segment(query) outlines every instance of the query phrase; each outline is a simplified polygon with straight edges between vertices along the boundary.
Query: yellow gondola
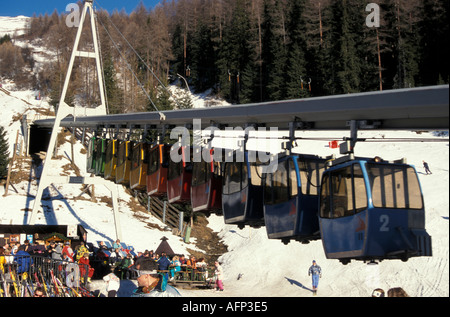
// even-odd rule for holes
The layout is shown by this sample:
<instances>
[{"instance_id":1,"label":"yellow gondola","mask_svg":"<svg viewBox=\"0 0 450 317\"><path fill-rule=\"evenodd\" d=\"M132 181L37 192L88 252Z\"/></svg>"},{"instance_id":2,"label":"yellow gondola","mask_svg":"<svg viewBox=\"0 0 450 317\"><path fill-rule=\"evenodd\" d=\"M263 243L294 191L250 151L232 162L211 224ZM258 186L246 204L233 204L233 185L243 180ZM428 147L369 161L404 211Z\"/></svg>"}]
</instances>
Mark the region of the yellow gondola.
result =
<instances>
[{"instance_id":1,"label":"yellow gondola","mask_svg":"<svg viewBox=\"0 0 450 317\"><path fill-rule=\"evenodd\" d=\"M117 158L118 142L120 141L113 139L111 139L107 141L106 155L104 171L104 178L107 180L115 180L116 176Z\"/></svg>"},{"instance_id":2,"label":"yellow gondola","mask_svg":"<svg viewBox=\"0 0 450 317\"><path fill-rule=\"evenodd\" d=\"M117 163L116 170L116 183L121 184L128 185L130 179L131 157L131 148L132 144L131 141L120 141L118 147Z\"/></svg>"},{"instance_id":3,"label":"yellow gondola","mask_svg":"<svg viewBox=\"0 0 450 317\"><path fill-rule=\"evenodd\" d=\"M147 179L148 157L148 148L149 146L145 143L136 143L132 148L131 158L130 177L130 188L136 190L145 190L147 185L146 181Z\"/></svg>"}]
</instances>

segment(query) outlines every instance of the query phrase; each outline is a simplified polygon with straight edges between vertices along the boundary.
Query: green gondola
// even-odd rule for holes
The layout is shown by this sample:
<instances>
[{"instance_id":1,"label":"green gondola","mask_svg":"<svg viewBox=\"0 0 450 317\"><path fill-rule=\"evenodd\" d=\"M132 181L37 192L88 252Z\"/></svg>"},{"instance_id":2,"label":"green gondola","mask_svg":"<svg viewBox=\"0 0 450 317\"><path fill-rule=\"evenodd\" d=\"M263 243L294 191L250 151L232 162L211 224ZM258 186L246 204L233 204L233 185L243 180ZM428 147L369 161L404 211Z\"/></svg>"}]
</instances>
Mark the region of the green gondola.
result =
<instances>
[{"instance_id":1,"label":"green gondola","mask_svg":"<svg viewBox=\"0 0 450 317\"><path fill-rule=\"evenodd\" d=\"M96 146L95 157L95 174L98 176L103 176L104 174L105 163L106 157L106 149L107 139L97 138L95 148Z\"/></svg>"},{"instance_id":2,"label":"green gondola","mask_svg":"<svg viewBox=\"0 0 450 317\"><path fill-rule=\"evenodd\" d=\"M95 173L96 161L96 141L97 139L94 135L89 141L88 147L87 150L87 156L86 171L89 173Z\"/></svg>"}]
</instances>

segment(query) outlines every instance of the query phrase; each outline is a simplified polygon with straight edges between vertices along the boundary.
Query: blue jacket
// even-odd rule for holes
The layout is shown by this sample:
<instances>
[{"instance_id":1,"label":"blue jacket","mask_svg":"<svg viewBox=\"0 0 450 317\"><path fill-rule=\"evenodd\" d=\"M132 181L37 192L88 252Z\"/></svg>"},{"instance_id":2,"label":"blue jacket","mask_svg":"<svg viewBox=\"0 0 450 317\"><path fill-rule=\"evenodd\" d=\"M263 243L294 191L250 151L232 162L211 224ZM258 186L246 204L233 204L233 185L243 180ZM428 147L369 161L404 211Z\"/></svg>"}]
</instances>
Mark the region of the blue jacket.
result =
<instances>
[{"instance_id":1,"label":"blue jacket","mask_svg":"<svg viewBox=\"0 0 450 317\"><path fill-rule=\"evenodd\" d=\"M166 257L162 257L157 261L158 263L159 270L167 270L171 263L169 259Z\"/></svg>"},{"instance_id":2,"label":"blue jacket","mask_svg":"<svg viewBox=\"0 0 450 317\"><path fill-rule=\"evenodd\" d=\"M321 273L321 267L318 265L313 265L309 268L308 275L320 275Z\"/></svg>"},{"instance_id":3,"label":"blue jacket","mask_svg":"<svg viewBox=\"0 0 450 317\"><path fill-rule=\"evenodd\" d=\"M14 257L14 261L18 264L17 273L19 273L28 272L30 268L32 263L33 263L29 253L26 252L21 250L16 253Z\"/></svg>"}]
</instances>

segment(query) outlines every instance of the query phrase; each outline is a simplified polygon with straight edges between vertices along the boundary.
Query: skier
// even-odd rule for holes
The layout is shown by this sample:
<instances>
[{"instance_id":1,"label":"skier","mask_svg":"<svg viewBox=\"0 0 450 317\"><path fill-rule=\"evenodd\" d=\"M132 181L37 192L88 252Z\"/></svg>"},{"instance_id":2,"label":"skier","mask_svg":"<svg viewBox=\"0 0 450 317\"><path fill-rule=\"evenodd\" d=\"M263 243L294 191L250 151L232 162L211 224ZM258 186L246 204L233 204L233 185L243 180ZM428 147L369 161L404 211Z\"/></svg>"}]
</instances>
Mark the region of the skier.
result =
<instances>
[{"instance_id":1,"label":"skier","mask_svg":"<svg viewBox=\"0 0 450 317\"><path fill-rule=\"evenodd\" d=\"M427 175L430 174L432 174L432 172L430 171L428 163L423 160L423 164L425 171Z\"/></svg>"},{"instance_id":2,"label":"skier","mask_svg":"<svg viewBox=\"0 0 450 317\"><path fill-rule=\"evenodd\" d=\"M312 274L312 281L313 295L317 295L317 290L319 282L319 278L323 277L322 276L321 271L321 267L317 265L316 261L314 259L312 262L312 266L310 267L308 272L308 276L311 276Z\"/></svg>"}]
</instances>

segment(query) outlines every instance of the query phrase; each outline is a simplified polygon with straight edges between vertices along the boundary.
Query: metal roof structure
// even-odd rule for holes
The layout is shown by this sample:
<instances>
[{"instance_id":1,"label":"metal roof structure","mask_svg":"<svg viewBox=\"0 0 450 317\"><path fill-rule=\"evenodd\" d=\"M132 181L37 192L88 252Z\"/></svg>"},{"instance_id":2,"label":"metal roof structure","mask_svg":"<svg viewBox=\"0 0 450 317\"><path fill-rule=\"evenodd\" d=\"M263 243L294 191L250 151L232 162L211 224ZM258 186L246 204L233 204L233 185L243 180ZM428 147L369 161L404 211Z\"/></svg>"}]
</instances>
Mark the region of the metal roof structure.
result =
<instances>
[{"instance_id":1,"label":"metal roof structure","mask_svg":"<svg viewBox=\"0 0 450 317\"><path fill-rule=\"evenodd\" d=\"M125 127L142 126L147 125L159 127L164 125L173 126L185 126L193 123L193 119L201 119L202 128L212 126L244 126L248 124L255 124L268 127L275 126L281 129L288 128L289 122L305 122L304 128L313 129L343 129L348 130L348 122L352 120L360 120L376 121L380 122L379 129L432 130L449 129L449 85L426 87L361 93L271 102L195 109L164 111L165 120L161 120L160 113L153 112L77 117L68 117L62 120L61 126L74 128ZM37 120L33 124L44 127L52 127L55 119Z\"/></svg>"}]
</instances>

